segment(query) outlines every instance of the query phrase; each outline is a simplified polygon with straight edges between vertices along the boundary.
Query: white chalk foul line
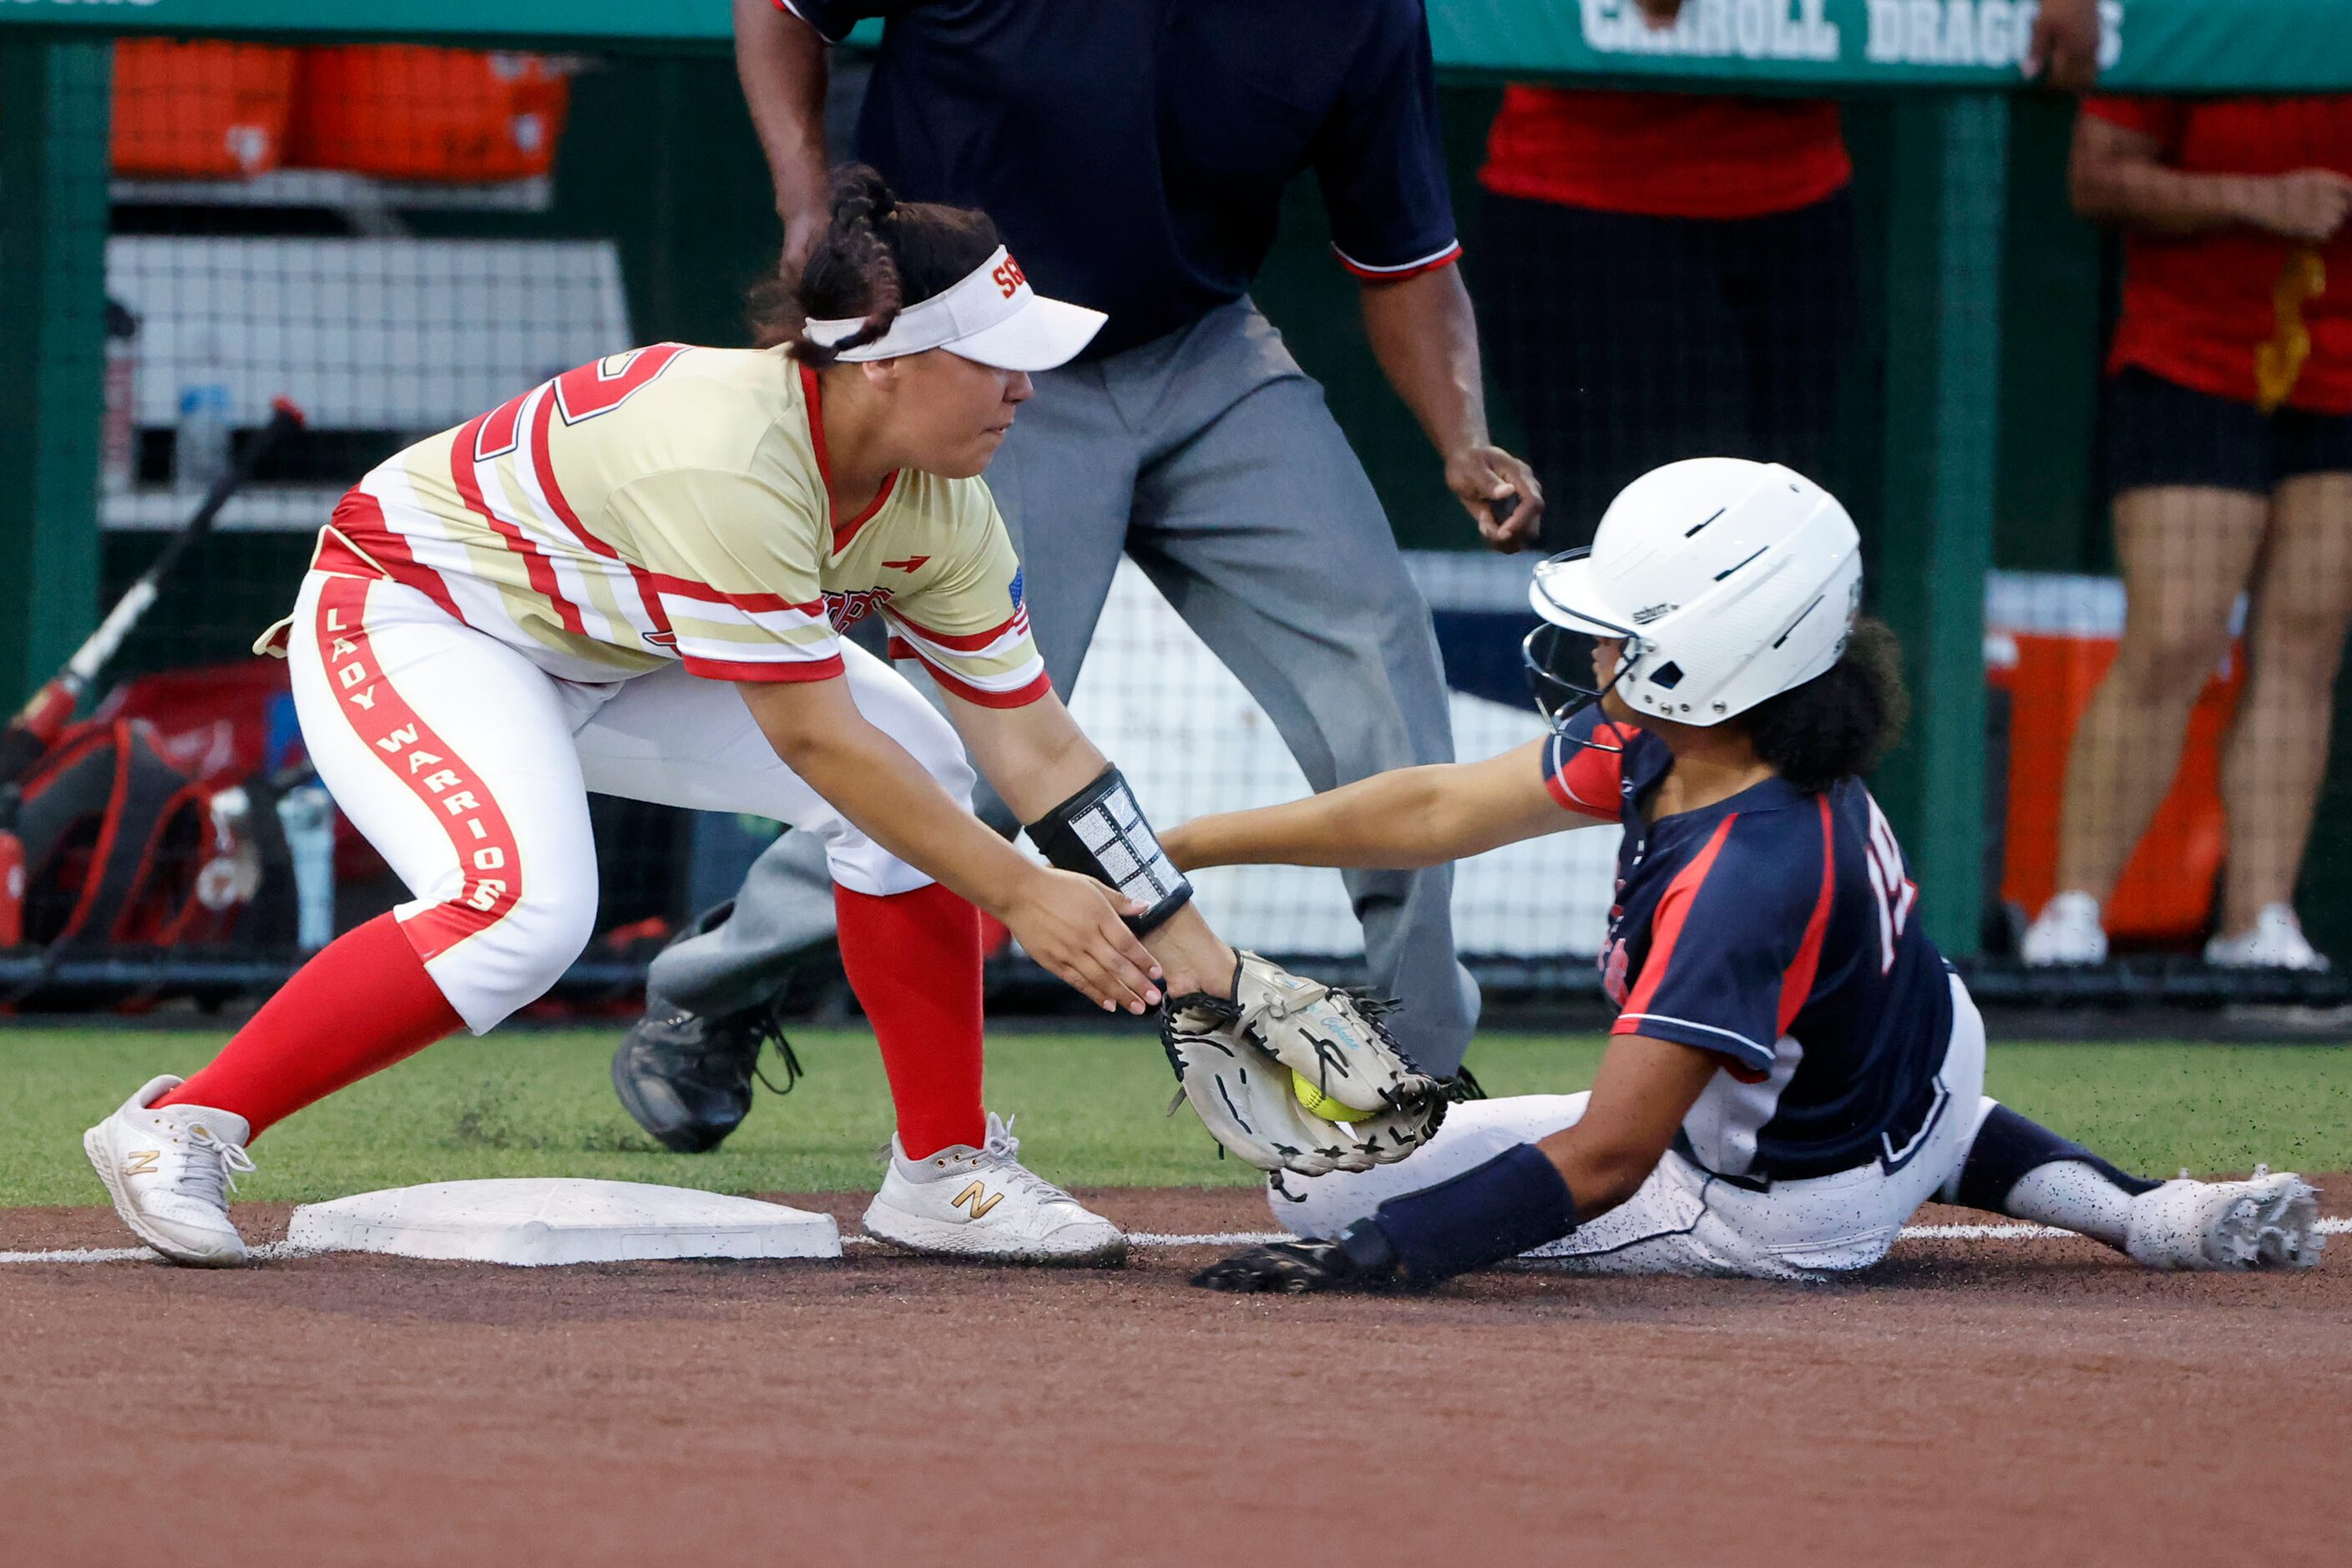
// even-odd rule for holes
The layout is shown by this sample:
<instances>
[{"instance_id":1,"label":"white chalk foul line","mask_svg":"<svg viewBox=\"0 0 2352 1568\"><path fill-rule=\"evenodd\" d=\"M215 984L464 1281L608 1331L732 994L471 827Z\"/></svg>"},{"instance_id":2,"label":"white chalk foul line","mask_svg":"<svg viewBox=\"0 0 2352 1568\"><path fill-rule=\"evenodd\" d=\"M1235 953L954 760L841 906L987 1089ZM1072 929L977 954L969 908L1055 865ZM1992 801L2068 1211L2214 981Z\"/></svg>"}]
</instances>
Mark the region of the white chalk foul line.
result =
<instances>
[{"instance_id":1,"label":"white chalk foul line","mask_svg":"<svg viewBox=\"0 0 2352 1568\"><path fill-rule=\"evenodd\" d=\"M1900 1233L1902 1239L1988 1240L2016 1241L2064 1237L2074 1234L2059 1228L2029 1224L1930 1225L1906 1226ZM1249 1246L1294 1239L1288 1233L1228 1232L1198 1235L1129 1233L1130 1244L1142 1247ZM2329 1217L2317 1220L2315 1229L2322 1235L2352 1233L2352 1218Z\"/></svg>"},{"instance_id":2,"label":"white chalk foul line","mask_svg":"<svg viewBox=\"0 0 2352 1568\"><path fill-rule=\"evenodd\" d=\"M2061 1228L2032 1225L1961 1225L1906 1226L1900 1234L1904 1239L2014 1240L2063 1237L2074 1234ZM2338 1235L2352 1231L2352 1218L2325 1217L2316 1221L2314 1229L2320 1235Z\"/></svg>"},{"instance_id":3,"label":"white chalk foul line","mask_svg":"<svg viewBox=\"0 0 2352 1568\"><path fill-rule=\"evenodd\" d=\"M2012 1225L1934 1225L1906 1226L1901 1233L1902 1239L2024 1241L2063 1237L2072 1234L2053 1226ZM69 1248L26 1251L0 1251L0 1265L100 1263L160 1261L159 1255L146 1247L113 1248ZM1228 1247L1259 1245L1293 1238L1286 1233L1265 1232L1176 1233L1132 1232L1128 1236L1130 1245L1141 1247ZM257 1260L273 1260L316 1256L313 1252L279 1241L253 1248ZM2321 1235L2352 1234L2352 1218L2330 1217L2318 1220L2315 1228ZM847 1246L872 1245L872 1237L849 1234L841 1238Z\"/></svg>"},{"instance_id":4,"label":"white chalk foul line","mask_svg":"<svg viewBox=\"0 0 2352 1568\"><path fill-rule=\"evenodd\" d=\"M1245 1246L1265 1244L1292 1238L1287 1233L1226 1232L1192 1234L1179 1233L1129 1232L1127 1237L1130 1246L1144 1247ZM845 1233L840 1239L845 1247L878 1245L873 1237ZM0 1254L0 1262L7 1261L7 1255Z\"/></svg>"},{"instance_id":5,"label":"white chalk foul line","mask_svg":"<svg viewBox=\"0 0 2352 1568\"><path fill-rule=\"evenodd\" d=\"M161 1255L144 1246L116 1248L69 1248L35 1251L0 1251L0 1264L99 1263L162 1261ZM310 1249L296 1247L287 1242L268 1243L251 1249L256 1260L275 1260L316 1256Z\"/></svg>"},{"instance_id":6,"label":"white chalk foul line","mask_svg":"<svg viewBox=\"0 0 2352 1568\"><path fill-rule=\"evenodd\" d=\"M0 1264L79 1263L104 1263L147 1260L159 1258L151 1248L140 1247L124 1248L71 1248L43 1251L16 1251L0 1252Z\"/></svg>"}]
</instances>

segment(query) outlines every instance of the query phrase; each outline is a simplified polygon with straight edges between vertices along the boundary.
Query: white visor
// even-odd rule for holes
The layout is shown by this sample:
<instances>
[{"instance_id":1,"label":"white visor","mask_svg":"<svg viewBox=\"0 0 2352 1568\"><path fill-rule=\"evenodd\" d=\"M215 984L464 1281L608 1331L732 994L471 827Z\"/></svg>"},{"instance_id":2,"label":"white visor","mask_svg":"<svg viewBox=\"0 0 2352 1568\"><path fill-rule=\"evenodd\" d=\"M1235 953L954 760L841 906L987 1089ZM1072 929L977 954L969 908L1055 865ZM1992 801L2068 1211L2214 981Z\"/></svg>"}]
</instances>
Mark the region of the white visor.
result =
<instances>
[{"instance_id":1,"label":"white visor","mask_svg":"<svg viewBox=\"0 0 2352 1568\"><path fill-rule=\"evenodd\" d=\"M1076 355L1094 337L1108 318L1103 312L1036 295L1006 249L1000 246L987 260L948 289L902 309L882 338L839 353L842 362L872 362L941 348L977 363L1005 370L1039 371L1058 367ZM865 324L862 319L808 319L803 329L808 342L827 348L856 334Z\"/></svg>"},{"instance_id":2,"label":"white visor","mask_svg":"<svg viewBox=\"0 0 2352 1568\"><path fill-rule=\"evenodd\" d=\"M1572 631L1597 637L1622 637L1630 631L1600 599L1593 581L1592 563L1587 556L1570 559L1549 559L1537 565L1529 594L1531 608L1546 621Z\"/></svg>"}]
</instances>

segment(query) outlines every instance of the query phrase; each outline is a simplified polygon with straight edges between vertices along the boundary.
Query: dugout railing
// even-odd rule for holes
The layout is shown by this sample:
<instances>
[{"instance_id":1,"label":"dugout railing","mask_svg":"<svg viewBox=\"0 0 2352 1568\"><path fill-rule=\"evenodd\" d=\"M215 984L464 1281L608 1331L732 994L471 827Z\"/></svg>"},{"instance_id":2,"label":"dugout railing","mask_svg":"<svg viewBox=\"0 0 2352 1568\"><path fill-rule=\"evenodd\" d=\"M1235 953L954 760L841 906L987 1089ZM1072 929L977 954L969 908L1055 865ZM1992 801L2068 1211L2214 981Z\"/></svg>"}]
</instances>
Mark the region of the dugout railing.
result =
<instances>
[{"instance_id":1,"label":"dugout railing","mask_svg":"<svg viewBox=\"0 0 2352 1568\"><path fill-rule=\"evenodd\" d=\"M353 383L324 391L329 429L264 482L124 657L133 673L218 658L290 587L300 539L338 485L477 390L470 383L407 399L365 387L368 331L400 332L396 287L337 316L331 274L305 245L367 246L370 273L430 289L436 244L515 245L514 275L469 280L483 300L555 301L522 358L540 369L619 318L640 338L720 339L734 327L731 299L772 238L757 163L726 77L727 0L387 0L347 16L287 0L0 0L0 347L21 370L0 391L0 693L25 692L69 651L175 513L160 420L143 421L129 494L100 486L110 282L130 268L202 281L210 297L278 277L246 310L284 311L289 289L308 289L313 356ZM2101 568L2090 479L2046 458L2052 426L2084 425L2086 392L2044 400L2073 350L2086 378L2112 259L2065 219L2053 169L2066 110L2016 72L2033 8L2002 0L1693 0L1673 33L1643 28L1631 0L1430 0L1460 205L1473 205L1477 139L1500 80L1834 95L1848 104L1865 236L1864 317L1837 483L1863 522L1872 552L1875 607L1906 637L1917 709L1909 739L1875 781L1919 870L1930 931L1956 956L2001 947L2000 853L2000 692L1986 679L1989 574ZM589 59L555 173L536 191L386 180L215 182L203 193L110 170L115 41L154 37L295 45L393 42L564 52ZM2118 90L2291 92L2352 88L2352 16L2327 2L2108 4L2103 87ZM1409 546L1456 545L1462 537L1424 451L1354 339L1348 288L1322 264L1313 195L1302 191L1260 297L1331 394ZM1588 931L1607 889L1557 897L1549 884L1595 872L1584 861L1500 871L1469 952L1490 987L1538 997L1589 990ZM2156 952L2079 974L2025 973L1993 958L1972 963L1978 984L2006 1000L2340 1001L2340 981L2223 976ZM608 900L611 927L649 911L675 918L724 884L753 845L719 825L625 815L609 826L625 897ZM1507 702L1508 581L1433 548L1414 563L1439 616L1456 686L1499 709ZM93 993L199 983L220 994L268 983L291 954L113 954L0 959L0 984L80 976ZM2308 921L2324 946L2352 953L2345 811L2326 812L2305 878ZM1283 951L1285 931L1335 925L1333 894L1281 884L1260 893L1244 939ZM573 989L603 995L625 990L643 959L617 943L583 962ZM681 247L679 230L724 222L724 246ZM1342 936L1301 953L1345 968ZM194 337L175 353L235 357ZM2352 802L2339 762L2330 799Z\"/></svg>"}]
</instances>

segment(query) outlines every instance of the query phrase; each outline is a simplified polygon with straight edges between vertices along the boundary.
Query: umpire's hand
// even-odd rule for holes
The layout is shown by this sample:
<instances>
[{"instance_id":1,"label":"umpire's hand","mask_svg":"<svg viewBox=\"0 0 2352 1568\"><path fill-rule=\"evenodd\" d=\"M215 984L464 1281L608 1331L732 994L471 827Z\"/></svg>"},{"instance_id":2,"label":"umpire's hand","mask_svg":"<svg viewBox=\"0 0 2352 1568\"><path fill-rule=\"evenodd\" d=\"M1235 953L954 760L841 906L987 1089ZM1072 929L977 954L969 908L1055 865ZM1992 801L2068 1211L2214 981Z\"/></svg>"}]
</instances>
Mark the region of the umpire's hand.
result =
<instances>
[{"instance_id":1,"label":"umpire's hand","mask_svg":"<svg viewBox=\"0 0 2352 1568\"><path fill-rule=\"evenodd\" d=\"M2053 88L2071 92L2090 91L2097 78L2101 29L2097 0L2044 0L2038 10L2021 69L2027 78L2039 78Z\"/></svg>"},{"instance_id":2,"label":"umpire's hand","mask_svg":"<svg viewBox=\"0 0 2352 1568\"><path fill-rule=\"evenodd\" d=\"M1445 454L1445 482L1476 523L1482 539L1492 549L1504 553L1516 552L1538 542L1544 505L1541 488L1527 463L1492 444L1477 443Z\"/></svg>"}]
</instances>

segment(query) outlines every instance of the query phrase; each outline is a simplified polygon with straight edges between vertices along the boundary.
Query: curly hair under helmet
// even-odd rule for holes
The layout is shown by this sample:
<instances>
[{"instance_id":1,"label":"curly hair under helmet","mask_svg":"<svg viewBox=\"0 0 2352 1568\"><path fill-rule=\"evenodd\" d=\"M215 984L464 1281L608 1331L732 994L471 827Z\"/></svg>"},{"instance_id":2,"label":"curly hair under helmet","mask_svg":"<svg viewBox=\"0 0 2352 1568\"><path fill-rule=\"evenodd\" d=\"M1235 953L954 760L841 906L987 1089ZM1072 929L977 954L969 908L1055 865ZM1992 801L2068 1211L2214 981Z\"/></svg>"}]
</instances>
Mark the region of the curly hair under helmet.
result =
<instances>
[{"instance_id":1,"label":"curly hair under helmet","mask_svg":"<svg viewBox=\"0 0 2352 1568\"><path fill-rule=\"evenodd\" d=\"M1759 758L1801 792L1816 795L1843 778L1865 773L1898 737L1908 716L1908 696L1902 673L1899 643L1888 626L1871 616L1857 617L1842 655L1827 672L1762 701L1732 721L1744 727Z\"/></svg>"}]
</instances>

